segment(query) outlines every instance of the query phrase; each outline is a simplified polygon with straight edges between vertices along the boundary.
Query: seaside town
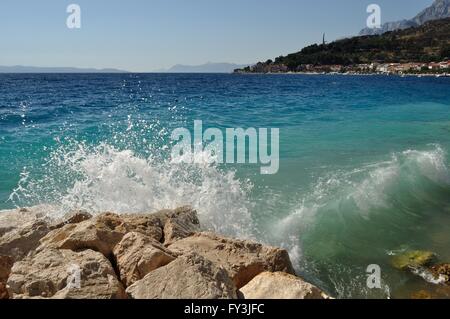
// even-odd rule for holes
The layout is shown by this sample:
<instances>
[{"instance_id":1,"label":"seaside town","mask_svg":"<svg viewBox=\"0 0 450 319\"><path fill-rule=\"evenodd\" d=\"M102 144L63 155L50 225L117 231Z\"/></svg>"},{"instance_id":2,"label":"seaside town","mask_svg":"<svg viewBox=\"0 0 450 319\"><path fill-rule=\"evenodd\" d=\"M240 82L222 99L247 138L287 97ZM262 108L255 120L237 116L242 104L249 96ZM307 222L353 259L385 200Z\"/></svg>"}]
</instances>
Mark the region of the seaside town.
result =
<instances>
[{"instance_id":1,"label":"seaside town","mask_svg":"<svg viewBox=\"0 0 450 319\"><path fill-rule=\"evenodd\" d=\"M296 67L295 71L289 70L288 66L283 64L267 63L258 63L255 65L234 72L239 73L289 73L312 74L373 74L396 75L434 76L439 77L443 76L450 77L450 60L445 61L426 63L419 62L399 63L377 63L349 65L323 65L303 64Z\"/></svg>"}]
</instances>

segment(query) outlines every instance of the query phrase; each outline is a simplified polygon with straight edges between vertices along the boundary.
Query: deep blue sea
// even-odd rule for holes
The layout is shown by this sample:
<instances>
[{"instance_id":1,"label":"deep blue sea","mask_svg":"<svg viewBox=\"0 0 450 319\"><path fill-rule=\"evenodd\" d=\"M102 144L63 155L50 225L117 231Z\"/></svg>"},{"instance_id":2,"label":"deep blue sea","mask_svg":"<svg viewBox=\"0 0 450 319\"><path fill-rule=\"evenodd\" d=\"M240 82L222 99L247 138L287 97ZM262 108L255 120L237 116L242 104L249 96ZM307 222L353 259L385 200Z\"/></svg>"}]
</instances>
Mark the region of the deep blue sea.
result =
<instances>
[{"instance_id":1,"label":"deep blue sea","mask_svg":"<svg viewBox=\"0 0 450 319\"><path fill-rule=\"evenodd\" d=\"M86 209L92 212L148 212L185 205L195 206L204 227L227 235L250 238L287 249L299 274L337 297L387 298L410 297L412 293L422 290L446 294L419 276L396 270L390 264L391 255L409 249L423 249L435 252L441 262L450 262L450 78L376 76L304 75L127 74L109 75L5 75L0 75L0 209L43 204L52 205L48 214L61 214L74 209ZM173 129L180 127L192 129L194 120L202 120L205 127L228 128L280 128L280 170L276 175L260 175L260 165L175 164L168 159L173 142L169 138ZM380 265L382 273L382 289L369 289L366 284L366 267L372 264Z\"/></svg>"}]
</instances>

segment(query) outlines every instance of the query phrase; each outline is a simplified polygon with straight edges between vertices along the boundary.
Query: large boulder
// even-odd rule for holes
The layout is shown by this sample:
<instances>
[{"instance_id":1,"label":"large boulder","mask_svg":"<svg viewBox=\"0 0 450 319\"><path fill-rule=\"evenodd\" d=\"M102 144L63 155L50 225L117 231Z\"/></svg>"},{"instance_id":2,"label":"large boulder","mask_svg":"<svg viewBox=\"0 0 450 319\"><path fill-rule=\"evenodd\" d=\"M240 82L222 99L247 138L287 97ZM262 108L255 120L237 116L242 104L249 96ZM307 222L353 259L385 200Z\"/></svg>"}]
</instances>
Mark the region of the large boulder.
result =
<instances>
[{"instance_id":1,"label":"large boulder","mask_svg":"<svg viewBox=\"0 0 450 319\"><path fill-rule=\"evenodd\" d=\"M329 299L329 297L318 288L306 282L300 278L290 274L279 272L272 273L270 272L263 272L254 278L246 285L240 289L240 292L245 299Z\"/></svg>"},{"instance_id":2,"label":"large boulder","mask_svg":"<svg viewBox=\"0 0 450 319\"><path fill-rule=\"evenodd\" d=\"M74 211L76 212L72 212L65 216L65 219L62 221L56 221L50 225L52 230L61 228L69 224L77 224L90 219L92 218L92 215L87 212L83 211Z\"/></svg>"},{"instance_id":3,"label":"large boulder","mask_svg":"<svg viewBox=\"0 0 450 319\"><path fill-rule=\"evenodd\" d=\"M42 238L40 249L47 247L62 249L69 249L75 251L90 249L100 252L107 257L111 256L114 248L122 239L125 234L132 231L143 233L158 241L162 240L162 226L159 218L149 215L129 215L121 216L110 213L105 213L95 218L87 220L77 224L69 224L64 226L49 233L46 237Z\"/></svg>"},{"instance_id":4,"label":"large boulder","mask_svg":"<svg viewBox=\"0 0 450 319\"><path fill-rule=\"evenodd\" d=\"M135 299L237 299L236 288L227 272L210 261L196 254L191 254L179 257L174 261L163 267L156 269L145 276L142 280L138 281L132 285L126 290L129 297Z\"/></svg>"},{"instance_id":5,"label":"large boulder","mask_svg":"<svg viewBox=\"0 0 450 319\"><path fill-rule=\"evenodd\" d=\"M157 241L161 242L164 236L163 231L164 226L162 222L160 217L156 214L128 214L126 215L121 215L122 220L123 218L126 233L131 232L138 232L146 235L151 237Z\"/></svg>"},{"instance_id":6,"label":"large boulder","mask_svg":"<svg viewBox=\"0 0 450 319\"><path fill-rule=\"evenodd\" d=\"M0 254L8 255L14 258L15 261L20 260L26 256L31 251L35 250L40 244L40 240L52 230L63 227L68 224L75 224L93 217L89 214L84 212L73 212L58 220L48 217L48 213L51 209L51 206L42 205L29 208L24 208L7 211L3 211L0 215Z\"/></svg>"},{"instance_id":7,"label":"large boulder","mask_svg":"<svg viewBox=\"0 0 450 319\"><path fill-rule=\"evenodd\" d=\"M10 273L11 268L13 265L13 261L12 257L8 256L0 255L0 300L3 299L8 299L9 296L6 287L6 283Z\"/></svg>"},{"instance_id":8,"label":"large boulder","mask_svg":"<svg viewBox=\"0 0 450 319\"><path fill-rule=\"evenodd\" d=\"M275 272L279 271L288 273L295 274L287 251L279 248L265 246L251 241L230 239L218 236L212 233L197 233L190 237L178 241L167 247L172 251L179 254L191 253L192 252L200 255L223 267L227 271L237 287L241 288L256 276L262 272L266 271Z\"/></svg>"},{"instance_id":9,"label":"large boulder","mask_svg":"<svg viewBox=\"0 0 450 319\"><path fill-rule=\"evenodd\" d=\"M5 255L11 256L15 261L20 260L26 256L29 252L35 250L39 245L40 239L41 239L50 232L50 228L47 222L43 220L38 220L28 224L27 224L22 227L18 227L13 230L6 233L0 239L0 254Z\"/></svg>"},{"instance_id":10,"label":"large boulder","mask_svg":"<svg viewBox=\"0 0 450 319\"><path fill-rule=\"evenodd\" d=\"M45 219L46 214L50 207L48 206L43 205L30 208L22 208L9 210L5 210L1 211L0 216L0 238L7 233L16 229L31 225L39 220Z\"/></svg>"},{"instance_id":11,"label":"large boulder","mask_svg":"<svg viewBox=\"0 0 450 319\"><path fill-rule=\"evenodd\" d=\"M183 207L170 211L165 211L166 218L163 219L164 225L164 244L169 245L176 241L190 236L197 232L200 232L200 223L196 211L189 207Z\"/></svg>"},{"instance_id":12,"label":"large boulder","mask_svg":"<svg viewBox=\"0 0 450 319\"><path fill-rule=\"evenodd\" d=\"M11 297L19 299L24 298L45 298L68 299L106 299L125 298L124 290L122 285L116 277L114 270L110 263L102 254L90 250L86 250L78 253L68 250L60 250L49 248L28 256L25 259L14 264L11 271L8 281L8 289Z\"/></svg>"},{"instance_id":13,"label":"large boulder","mask_svg":"<svg viewBox=\"0 0 450 319\"><path fill-rule=\"evenodd\" d=\"M113 253L116 261L117 267L120 272L120 277L125 286L128 286L145 277L148 273L173 261L176 257L171 252L153 238L138 232L132 232L125 235L121 241L115 246Z\"/></svg>"}]
</instances>

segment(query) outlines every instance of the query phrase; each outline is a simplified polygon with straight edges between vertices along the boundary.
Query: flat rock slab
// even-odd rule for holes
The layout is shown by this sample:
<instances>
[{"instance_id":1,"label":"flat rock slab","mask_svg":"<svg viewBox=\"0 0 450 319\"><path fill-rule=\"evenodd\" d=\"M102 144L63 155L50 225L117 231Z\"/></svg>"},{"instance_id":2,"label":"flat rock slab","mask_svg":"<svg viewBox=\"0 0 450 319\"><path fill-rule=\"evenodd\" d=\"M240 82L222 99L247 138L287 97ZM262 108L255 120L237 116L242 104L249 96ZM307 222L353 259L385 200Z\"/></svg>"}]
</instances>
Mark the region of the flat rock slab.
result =
<instances>
[{"instance_id":1,"label":"flat rock slab","mask_svg":"<svg viewBox=\"0 0 450 319\"><path fill-rule=\"evenodd\" d=\"M304 281L300 278L292 275L280 272L273 273L265 272L257 276L245 286L239 290L240 292L245 299L329 299L329 297L318 288Z\"/></svg>"},{"instance_id":2,"label":"flat rock slab","mask_svg":"<svg viewBox=\"0 0 450 319\"><path fill-rule=\"evenodd\" d=\"M135 299L237 299L237 289L227 272L210 261L196 254L192 254L179 257L174 261L165 266L151 272L145 276L142 280L138 281L129 287L126 291L129 297Z\"/></svg>"},{"instance_id":3,"label":"flat rock slab","mask_svg":"<svg viewBox=\"0 0 450 319\"><path fill-rule=\"evenodd\" d=\"M89 250L78 252L48 248L27 257L23 260L14 264L11 271L8 281L8 290L11 298L19 299L26 298L83 299L108 299L125 298L124 288L117 278L113 269L110 263L102 254Z\"/></svg>"},{"instance_id":4,"label":"flat rock slab","mask_svg":"<svg viewBox=\"0 0 450 319\"><path fill-rule=\"evenodd\" d=\"M43 220L38 220L33 222L22 227L15 228L14 230L10 231L3 235L0 239L0 254L7 255L11 257L16 261L20 260L26 256L29 252L34 250L40 245L40 240L50 232L50 228L47 222Z\"/></svg>"},{"instance_id":5,"label":"flat rock slab","mask_svg":"<svg viewBox=\"0 0 450 319\"><path fill-rule=\"evenodd\" d=\"M295 274L287 251L283 249L263 245L251 241L231 239L218 236L212 233L198 233L190 237L178 241L168 247L172 251L179 254L194 253L200 255L222 267L227 271L237 287L241 288L256 276L262 272L266 271L275 272L279 271L288 273Z\"/></svg>"}]
</instances>

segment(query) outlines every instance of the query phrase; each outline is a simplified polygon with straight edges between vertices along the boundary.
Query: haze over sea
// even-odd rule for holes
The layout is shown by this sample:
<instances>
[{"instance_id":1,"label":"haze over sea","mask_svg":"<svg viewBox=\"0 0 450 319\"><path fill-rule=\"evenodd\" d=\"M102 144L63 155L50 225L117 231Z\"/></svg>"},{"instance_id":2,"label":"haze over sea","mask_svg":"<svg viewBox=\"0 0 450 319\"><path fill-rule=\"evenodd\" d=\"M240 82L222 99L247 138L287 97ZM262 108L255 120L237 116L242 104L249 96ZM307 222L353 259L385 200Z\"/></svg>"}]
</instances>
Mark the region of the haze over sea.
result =
<instances>
[{"instance_id":1,"label":"haze over sea","mask_svg":"<svg viewBox=\"0 0 450 319\"><path fill-rule=\"evenodd\" d=\"M2 74L0 78L0 209L43 204L53 205L49 213L56 215L75 209L85 209L92 212L147 212L187 205L195 206L204 227L231 236L250 238L287 248L299 274L338 297L408 297L411 292L434 287L419 277L393 269L389 263L390 254L407 249L433 250L444 261L450 261L450 171L448 158L450 147L450 79L383 76L295 75L157 74L21 74ZM260 175L260 165L171 164L169 158L171 148L170 133L177 127L193 128L193 120L202 120L205 127L280 128L280 169L277 175ZM366 286L366 267L377 263L382 269L383 289L370 290Z\"/></svg>"}]
</instances>

